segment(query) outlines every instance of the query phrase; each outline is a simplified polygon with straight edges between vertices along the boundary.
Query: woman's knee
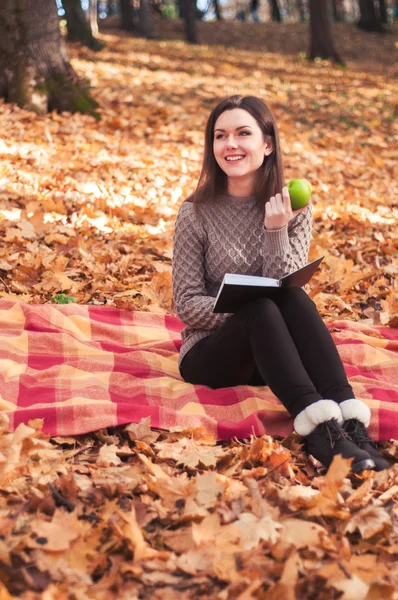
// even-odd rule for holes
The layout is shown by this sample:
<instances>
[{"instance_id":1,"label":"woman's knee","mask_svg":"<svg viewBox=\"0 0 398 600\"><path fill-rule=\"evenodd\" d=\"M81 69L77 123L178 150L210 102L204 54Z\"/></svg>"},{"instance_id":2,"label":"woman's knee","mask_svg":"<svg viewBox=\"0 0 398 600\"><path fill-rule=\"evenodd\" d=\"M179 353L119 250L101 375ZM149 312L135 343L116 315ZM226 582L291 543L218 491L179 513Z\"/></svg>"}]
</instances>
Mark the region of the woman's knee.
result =
<instances>
[{"instance_id":1,"label":"woman's knee","mask_svg":"<svg viewBox=\"0 0 398 600\"><path fill-rule=\"evenodd\" d=\"M296 313L303 311L317 312L317 308L316 305L303 288L296 286L292 286L287 288L286 288L278 303L279 308L283 314L287 311Z\"/></svg>"},{"instance_id":2,"label":"woman's knee","mask_svg":"<svg viewBox=\"0 0 398 600\"><path fill-rule=\"evenodd\" d=\"M298 286L291 286L284 289L286 299L301 303L314 304L314 303L303 288Z\"/></svg>"},{"instance_id":3,"label":"woman's knee","mask_svg":"<svg viewBox=\"0 0 398 600\"><path fill-rule=\"evenodd\" d=\"M237 314L244 318L250 318L250 320L255 320L274 317L279 311L277 306L272 299L268 298L258 298L258 299L251 301L247 303L237 311Z\"/></svg>"}]
</instances>

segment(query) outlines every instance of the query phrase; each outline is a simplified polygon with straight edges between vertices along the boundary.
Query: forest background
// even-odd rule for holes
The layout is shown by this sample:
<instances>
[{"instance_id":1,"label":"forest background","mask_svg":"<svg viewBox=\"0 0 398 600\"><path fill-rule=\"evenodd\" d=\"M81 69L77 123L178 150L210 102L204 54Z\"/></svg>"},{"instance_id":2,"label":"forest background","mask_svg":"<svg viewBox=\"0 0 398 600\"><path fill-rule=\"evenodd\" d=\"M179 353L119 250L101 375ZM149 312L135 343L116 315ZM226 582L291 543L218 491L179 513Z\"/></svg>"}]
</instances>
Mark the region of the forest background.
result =
<instances>
[{"instance_id":1,"label":"forest background","mask_svg":"<svg viewBox=\"0 0 398 600\"><path fill-rule=\"evenodd\" d=\"M398 109L396 5L392 1L278 2L197 6L189 1L179 4L135 3L91 3L91 9L71 1L36 0L35 7L20 1L18 14L10 10L16 0L6 0L0 10L0 160L0 298L31 303L69 302L115 305L125 309L172 313L171 270L173 223L181 201L193 191L200 171L204 124L217 99L233 93L259 95L269 104L279 125L287 178L305 177L313 184L314 230L309 260L325 254L321 269L310 283L309 292L325 319L348 319L397 328L398 212L397 113ZM0 555L0 598L47 598L176 598L233 598L396 598L398 578L394 560L398 547L395 498L398 488L398 469L393 465L389 475L349 476L346 461L336 463L326 478L302 452L296 436L282 442L266 437L217 446L196 430L170 434L151 431L148 423L84 436L48 440L36 422L22 443L3 433L1 445L3 459L14 455L12 477L2 475ZM90 505L93 528L82 533L82 520ZM121 479L117 468L131 460L130 480ZM35 461L38 446L43 450L36 470L24 470L26 461ZM394 464L397 445L393 440L383 448ZM189 515L174 517L188 498L191 502ZM239 536L230 529L238 514L240 519Z\"/></svg>"}]
</instances>

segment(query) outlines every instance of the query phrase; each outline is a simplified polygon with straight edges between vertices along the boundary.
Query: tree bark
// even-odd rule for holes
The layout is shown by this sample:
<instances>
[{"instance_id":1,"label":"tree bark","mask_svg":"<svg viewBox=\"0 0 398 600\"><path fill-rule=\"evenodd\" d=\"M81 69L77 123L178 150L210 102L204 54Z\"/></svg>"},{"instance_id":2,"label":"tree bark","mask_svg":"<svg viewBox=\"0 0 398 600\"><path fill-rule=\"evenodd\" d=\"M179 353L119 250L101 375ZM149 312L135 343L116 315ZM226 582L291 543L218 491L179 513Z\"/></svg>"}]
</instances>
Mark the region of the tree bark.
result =
<instances>
[{"instance_id":1,"label":"tree bark","mask_svg":"<svg viewBox=\"0 0 398 600\"><path fill-rule=\"evenodd\" d=\"M298 12L299 12L300 22L305 22L305 12L303 2L303 0L296 0L296 4Z\"/></svg>"},{"instance_id":2,"label":"tree bark","mask_svg":"<svg viewBox=\"0 0 398 600\"><path fill-rule=\"evenodd\" d=\"M120 0L121 21L120 25L122 29L131 32L135 30L135 26L133 17L133 13L132 9L131 0Z\"/></svg>"},{"instance_id":3,"label":"tree bark","mask_svg":"<svg viewBox=\"0 0 398 600\"><path fill-rule=\"evenodd\" d=\"M140 0L139 11L140 32L142 36L146 38L150 38L152 31L151 16L150 12L151 8L148 0Z\"/></svg>"},{"instance_id":4,"label":"tree bark","mask_svg":"<svg viewBox=\"0 0 398 600\"><path fill-rule=\"evenodd\" d=\"M184 19L184 4L183 6L184 0L177 0L176 3L176 7L178 12L179 18Z\"/></svg>"},{"instance_id":5,"label":"tree bark","mask_svg":"<svg viewBox=\"0 0 398 600\"><path fill-rule=\"evenodd\" d=\"M70 41L74 41L79 42L93 50L100 50L103 46L103 44L93 36L90 24L87 20L83 11L80 0L62 0L63 5L67 22L67 39Z\"/></svg>"},{"instance_id":6,"label":"tree bark","mask_svg":"<svg viewBox=\"0 0 398 600\"><path fill-rule=\"evenodd\" d=\"M90 20L90 24L92 35L95 37L97 37L99 33L98 24L98 5L97 0L90 0L89 10Z\"/></svg>"},{"instance_id":7,"label":"tree bark","mask_svg":"<svg viewBox=\"0 0 398 600\"><path fill-rule=\"evenodd\" d=\"M195 44L199 44L199 40L198 29L196 19L196 0L183 0L183 15L185 27L185 31L186 39L189 43Z\"/></svg>"},{"instance_id":8,"label":"tree bark","mask_svg":"<svg viewBox=\"0 0 398 600\"><path fill-rule=\"evenodd\" d=\"M388 20L386 3L385 0L379 0L379 5L380 19L382 24L388 24Z\"/></svg>"},{"instance_id":9,"label":"tree bark","mask_svg":"<svg viewBox=\"0 0 398 600\"><path fill-rule=\"evenodd\" d=\"M64 42L60 31L56 3L52 0L37 0L33 3L29 0L1 0L0 5L0 96L8 102L16 103L21 107L42 114L51 110L89 113L99 119L97 111L98 103L92 99L88 91L88 86L79 79L69 62Z\"/></svg>"},{"instance_id":10,"label":"tree bark","mask_svg":"<svg viewBox=\"0 0 398 600\"><path fill-rule=\"evenodd\" d=\"M344 64L335 47L332 34L328 8L328 0L310 0L309 4L310 8L310 51L309 56L310 60L314 60L315 58L330 59L335 63Z\"/></svg>"},{"instance_id":11,"label":"tree bark","mask_svg":"<svg viewBox=\"0 0 398 600\"><path fill-rule=\"evenodd\" d=\"M115 14L117 14L117 10L114 9L114 6L112 0L107 0L107 16L112 16Z\"/></svg>"},{"instance_id":12,"label":"tree bark","mask_svg":"<svg viewBox=\"0 0 398 600\"><path fill-rule=\"evenodd\" d=\"M360 29L371 32L386 32L382 25L379 15L377 13L375 5L373 0L359 0L360 15L360 19L357 25Z\"/></svg>"},{"instance_id":13,"label":"tree bark","mask_svg":"<svg viewBox=\"0 0 398 600\"><path fill-rule=\"evenodd\" d=\"M272 21L281 22L282 22L282 19L279 5L278 0L269 0L270 5L271 9L271 17Z\"/></svg>"},{"instance_id":14,"label":"tree bark","mask_svg":"<svg viewBox=\"0 0 398 600\"><path fill-rule=\"evenodd\" d=\"M220 6L219 1L220 0L213 0L213 5L217 21L219 21L223 20Z\"/></svg>"},{"instance_id":15,"label":"tree bark","mask_svg":"<svg viewBox=\"0 0 398 600\"><path fill-rule=\"evenodd\" d=\"M332 0L333 16L335 21L337 22L341 22L345 19L344 18L343 8L341 0Z\"/></svg>"}]
</instances>

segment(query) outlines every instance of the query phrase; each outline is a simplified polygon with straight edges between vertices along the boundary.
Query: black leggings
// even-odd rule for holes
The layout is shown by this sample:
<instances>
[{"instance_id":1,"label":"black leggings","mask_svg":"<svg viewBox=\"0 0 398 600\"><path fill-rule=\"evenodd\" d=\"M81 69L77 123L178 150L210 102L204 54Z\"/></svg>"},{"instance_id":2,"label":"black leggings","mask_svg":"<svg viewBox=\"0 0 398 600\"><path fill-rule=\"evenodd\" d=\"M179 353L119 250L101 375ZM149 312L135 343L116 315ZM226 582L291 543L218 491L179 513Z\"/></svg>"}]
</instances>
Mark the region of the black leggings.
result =
<instances>
[{"instance_id":1,"label":"black leggings","mask_svg":"<svg viewBox=\"0 0 398 600\"><path fill-rule=\"evenodd\" d=\"M355 397L334 342L314 303L302 288L293 286L275 291L271 298L260 299L247 304L236 312L219 328L212 334L196 343L183 358L180 368L181 375L185 381L195 384L202 384L214 388L230 387L243 384L254 385L268 385L294 418L306 407L321 399L332 399L338 403Z\"/></svg>"}]
</instances>

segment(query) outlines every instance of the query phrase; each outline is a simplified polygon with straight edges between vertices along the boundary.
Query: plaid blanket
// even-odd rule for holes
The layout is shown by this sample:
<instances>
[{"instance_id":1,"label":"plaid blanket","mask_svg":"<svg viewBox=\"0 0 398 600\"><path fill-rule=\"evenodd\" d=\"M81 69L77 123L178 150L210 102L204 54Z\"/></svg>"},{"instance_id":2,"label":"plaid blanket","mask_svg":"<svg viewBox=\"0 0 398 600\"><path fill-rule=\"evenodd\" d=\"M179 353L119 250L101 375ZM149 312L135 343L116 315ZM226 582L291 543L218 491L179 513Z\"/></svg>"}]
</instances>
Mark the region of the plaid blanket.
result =
<instances>
[{"instance_id":1,"label":"plaid blanket","mask_svg":"<svg viewBox=\"0 0 398 600\"><path fill-rule=\"evenodd\" d=\"M265 434L286 436L292 429L292 419L268 387L241 386L213 390L205 386L187 384L180 378L177 363L182 323L174 316L144 312L131 312L112 307L50 304L32 305L0 300L0 410L9 417L8 431L14 431L18 424L37 418L44 419L43 431L53 436L75 435L151 418L151 427L165 429L203 426L204 430L219 440ZM372 409L371 433L377 440L398 439L398 330L347 321L328 323L357 397L363 399Z\"/></svg>"}]
</instances>

